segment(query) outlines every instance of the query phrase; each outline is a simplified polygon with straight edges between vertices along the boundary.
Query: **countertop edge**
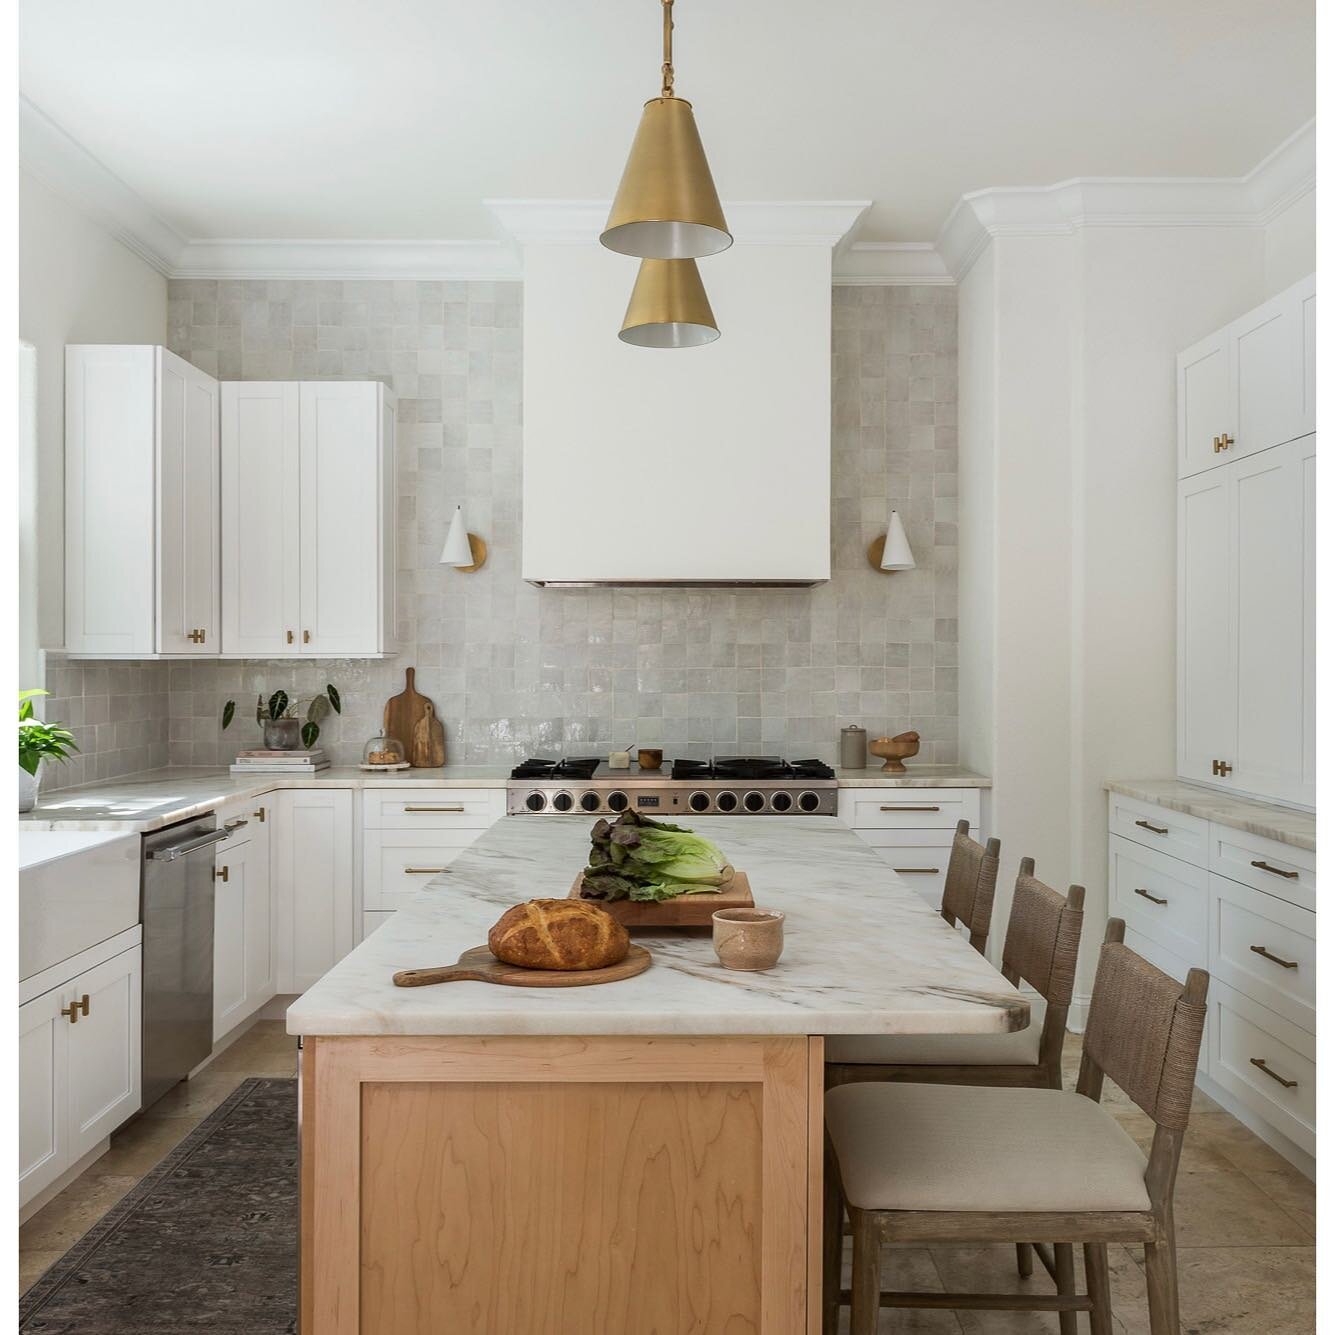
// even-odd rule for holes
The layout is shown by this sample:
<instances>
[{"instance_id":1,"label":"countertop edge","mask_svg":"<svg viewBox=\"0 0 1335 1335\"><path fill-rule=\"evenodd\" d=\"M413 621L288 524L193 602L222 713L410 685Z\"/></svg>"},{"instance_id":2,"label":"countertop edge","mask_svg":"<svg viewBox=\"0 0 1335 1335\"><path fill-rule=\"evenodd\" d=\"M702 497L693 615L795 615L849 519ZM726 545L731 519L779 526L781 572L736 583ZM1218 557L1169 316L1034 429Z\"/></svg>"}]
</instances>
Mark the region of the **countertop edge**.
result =
<instances>
[{"instance_id":1,"label":"countertop edge","mask_svg":"<svg viewBox=\"0 0 1335 1335\"><path fill-rule=\"evenodd\" d=\"M1204 820L1312 852L1316 850L1315 817L1313 813L1194 785L1175 779L1110 780L1103 781L1103 790L1143 801Z\"/></svg>"}]
</instances>

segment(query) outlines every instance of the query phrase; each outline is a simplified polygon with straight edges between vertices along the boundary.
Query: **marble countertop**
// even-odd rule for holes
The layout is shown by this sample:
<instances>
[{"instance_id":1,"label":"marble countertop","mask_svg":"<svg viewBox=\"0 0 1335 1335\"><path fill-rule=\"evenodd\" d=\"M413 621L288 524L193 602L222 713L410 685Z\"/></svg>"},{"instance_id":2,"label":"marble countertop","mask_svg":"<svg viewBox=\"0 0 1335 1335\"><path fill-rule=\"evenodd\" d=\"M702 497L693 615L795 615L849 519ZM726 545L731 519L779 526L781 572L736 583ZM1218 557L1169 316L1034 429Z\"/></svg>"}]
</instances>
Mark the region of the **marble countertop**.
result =
<instances>
[{"instance_id":1,"label":"marble countertop","mask_svg":"<svg viewBox=\"0 0 1335 1335\"><path fill-rule=\"evenodd\" d=\"M1105 790L1152 803L1215 823L1279 841L1309 851L1315 851L1315 816L1310 813L1245 798L1172 779L1105 780Z\"/></svg>"},{"instance_id":2,"label":"marble countertop","mask_svg":"<svg viewBox=\"0 0 1335 1335\"><path fill-rule=\"evenodd\" d=\"M727 971L716 960L709 934L635 933L655 958L646 973L610 985L528 990L470 981L399 990L390 981L399 969L453 963L464 950L485 943L488 930L508 906L531 898L565 897L588 849L589 824L556 815L499 821L404 907L304 994L287 1012L288 1033L307 1035L681 1034L998 1033L1027 1027L1029 1003L846 827L831 817L711 818L707 834L749 878L757 903L786 913L785 954L773 971L749 973Z\"/></svg>"},{"instance_id":3,"label":"marble countertop","mask_svg":"<svg viewBox=\"0 0 1335 1335\"><path fill-rule=\"evenodd\" d=\"M285 788L504 788L510 767L449 765L441 768L380 772L364 771L355 766L334 767L312 774L289 776L281 774L233 775L228 769L183 767L148 772L98 784L60 790L41 797L33 811L20 815L20 829L66 829L134 831L147 832L207 812L228 801L245 800Z\"/></svg>"},{"instance_id":4,"label":"marble countertop","mask_svg":"<svg viewBox=\"0 0 1335 1335\"><path fill-rule=\"evenodd\" d=\"M918 765L911 761L906 762L906 772L902 774L882 772L880 758L869 757L868 767L861 769L836 768L836 777L841 787L954 788L990 788L993 782L990 778L956 766Z\"/></svg>"}]
</instances>

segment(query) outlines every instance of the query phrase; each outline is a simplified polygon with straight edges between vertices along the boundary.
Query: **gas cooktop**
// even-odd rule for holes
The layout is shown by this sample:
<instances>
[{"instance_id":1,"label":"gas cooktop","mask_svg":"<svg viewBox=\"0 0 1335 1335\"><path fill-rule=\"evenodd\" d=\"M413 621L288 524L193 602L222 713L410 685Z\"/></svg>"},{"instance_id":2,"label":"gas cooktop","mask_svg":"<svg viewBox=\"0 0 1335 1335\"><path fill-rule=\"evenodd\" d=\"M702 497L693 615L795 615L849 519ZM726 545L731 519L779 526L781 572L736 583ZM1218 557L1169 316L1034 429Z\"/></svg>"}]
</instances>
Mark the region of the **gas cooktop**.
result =
<instances>
[{"instance_id":1,"label":"gas cooktop","mask_svg":"<svg viewBox=\"0 0 1335 1335\"><path fill-rule=\"evenodd\" d=\"M530 759L515 767L507 784L509 814L569 813L576 814L618 813L631 808L650 815L707 814L765 815L769 814L834 815L838 788L832 768L816 759L791 761L778 757L721 756L705 761L674 759L670 771L614 770L596 758Z\"/></svg>"}]
</instances>

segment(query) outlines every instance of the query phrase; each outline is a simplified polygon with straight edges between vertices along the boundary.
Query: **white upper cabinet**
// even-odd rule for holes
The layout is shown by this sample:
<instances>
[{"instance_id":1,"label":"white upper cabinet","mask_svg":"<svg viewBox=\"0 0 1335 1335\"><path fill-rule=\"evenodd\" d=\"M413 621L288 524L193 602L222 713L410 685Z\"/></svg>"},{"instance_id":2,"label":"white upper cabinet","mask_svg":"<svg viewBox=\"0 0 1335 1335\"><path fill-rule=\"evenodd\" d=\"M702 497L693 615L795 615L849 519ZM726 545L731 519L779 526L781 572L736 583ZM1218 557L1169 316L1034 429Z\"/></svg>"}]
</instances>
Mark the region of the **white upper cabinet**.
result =
<instances>
[{"instance_id":1,"label":"white upper cabinet","mask_svg":"<svg viewBox=\"0 0 1335 1335\"><path fill-rule=\"evenodd\" d=\"M66 348L66 540L65 647L70 653L119 657L214 654L219 651L218 383L163 347L116 345L72 345Z\"/></svg>"},{"instance_id":2,"label":"white upper cabinet","mask_svg":"<svg viewBox=\"0 0 1335 1335\"><path fill-rule=\"evenodd\" d=\"M343 657L391 652L394 623L394 398L384 386L374 382L229 382L222 387L222 478L223 652L230 655Z\"/></svg>"},{"instance_id":3,"label":"white upper cabinet","mask_svg":"<svg viewBox=\"0 0 1335 1335\"><path fill-rule=\"evenodd\" d=\"M1185 477L1311 433L1315 428L1315 279L1310 276L1178 355L1179 477Z\"/></svg>"}]
</instances>

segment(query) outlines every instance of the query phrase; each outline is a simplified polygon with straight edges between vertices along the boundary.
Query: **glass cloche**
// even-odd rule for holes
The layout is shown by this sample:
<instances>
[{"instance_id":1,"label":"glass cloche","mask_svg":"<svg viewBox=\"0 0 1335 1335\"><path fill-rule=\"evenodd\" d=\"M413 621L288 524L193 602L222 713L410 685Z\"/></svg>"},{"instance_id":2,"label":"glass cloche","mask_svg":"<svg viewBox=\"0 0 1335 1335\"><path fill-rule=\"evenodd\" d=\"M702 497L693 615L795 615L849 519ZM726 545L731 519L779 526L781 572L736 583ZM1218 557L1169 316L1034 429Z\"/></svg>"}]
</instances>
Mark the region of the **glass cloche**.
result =
<instances>
[{"instance_id":1,"label":"glass cloche","mask_svg":"<svg viewBox=\"0 0 1335 1335\"><path fill-rule=\"evenodd\" d=\"M362 767L369 769L386 769L407 767L408 763L404 746L399 740L386 734L380 734L370 739L364 747Z\"/></svg>"}]
</instances>

